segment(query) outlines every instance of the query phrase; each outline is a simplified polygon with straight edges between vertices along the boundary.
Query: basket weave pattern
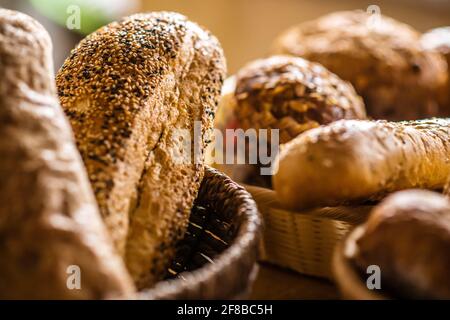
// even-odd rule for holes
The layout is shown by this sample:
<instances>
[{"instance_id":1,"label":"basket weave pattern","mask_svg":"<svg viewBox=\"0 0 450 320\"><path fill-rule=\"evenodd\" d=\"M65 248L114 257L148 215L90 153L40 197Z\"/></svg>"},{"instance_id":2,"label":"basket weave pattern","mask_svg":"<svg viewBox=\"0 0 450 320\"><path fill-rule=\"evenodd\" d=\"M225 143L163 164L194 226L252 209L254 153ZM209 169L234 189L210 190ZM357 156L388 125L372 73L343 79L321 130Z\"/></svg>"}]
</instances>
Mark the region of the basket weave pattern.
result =
<instances>
[{"instance_id":1,"label":"basket weave pattern","mask_svg":"<svg viewBox=\"0 0 450 320\"><path fill-rule=\"evenodd\" d=\"M265 224L262 246L262 260L308 275L332 279L332 259L334 247L345 235L357 225L363 222L372 208L371 206L344 207L322 208L299 212L295 212L284 210L276 198L274 190L250 186L246 186L247 190L252 194L257 203Z\"/></svg>"},{"instance_id":2,"label":"basket weave pattern","mask_svg":"<svg viewBox=\"0 0 450 320\"><path fill-rule=\"evenodd\" d=\"M255 202L247 191L223 174L214 169L207 167L205 171L205 176L192 212L188 229L185 238L177 245L177 254L169 270L168 276L172 278L159 283L153 288L140 293L141 299L227 299L239 297L245 294L255 277L256 263L258 256L258 245L260 240L261 220Z\"/></svg>"}]
</instances>

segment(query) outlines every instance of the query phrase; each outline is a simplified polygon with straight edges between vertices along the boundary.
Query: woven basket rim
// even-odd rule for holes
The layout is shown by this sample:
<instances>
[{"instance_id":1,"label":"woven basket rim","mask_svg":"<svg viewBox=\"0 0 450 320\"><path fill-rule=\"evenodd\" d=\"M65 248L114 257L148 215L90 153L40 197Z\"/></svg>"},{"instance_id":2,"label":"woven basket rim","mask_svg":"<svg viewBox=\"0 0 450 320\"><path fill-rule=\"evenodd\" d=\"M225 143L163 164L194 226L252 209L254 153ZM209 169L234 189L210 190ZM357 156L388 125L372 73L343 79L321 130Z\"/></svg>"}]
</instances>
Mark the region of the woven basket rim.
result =
<instances>
[{"instance_id":1,"label":"woven basket rim","mask_svg":"<svg viewBox=\"0 0 450 320\"><path fill-rule=\"evenodd\" d=\"M302 211L297 211L286 208L280 203L276 197L276 192L272 189L256 186L246 184L242 184L246 190L253 194L258 192L267 194L271 199L269 203L259 203L257 198L255 201L260 205L264 205L274 211L295 216L304 216L313 219L326 220L331 220L347 222L358 224L363 222L368 213L365 211L369 211L375 206L366 204L354 205L343 205L331 207L319 207L301 210Z\"/></svg>"},{"instance_id":2,"label":"woven basket rim","mask_svg":"<svg viewBox=\"0 0 450 320\"><path fill-rule=\"evenodd\" d=\"M255 276L254 268L258 249L258 245L261 235L262 221L255 202L251 196L247 191L224 174L213 168L205 165L205 175L204 179L219 179L222 184L226 187L228 193L234 196L235 200L239 201L238 209L241 213L242 222L232 243L227 249L214 259L214 263L209 263L195 270L181 273L182 278L171 279L162 281L158 283L153 287L142 291L138 293L140 299L171 299L178 296L184 292L192 292L209 283L213 284L220 282L220 278L226 279L228 275L234 271L242 260L249 260L244 262L252 265L248 277L251 282ZM246 254L249 252L254 252L254 256ZM241 292L234 292L237 297ZM243 292L249 288L241 288Z\"/></svg>"},{"instance_id":3,"label":"woven basket rim","mask_svg":"<svg viewBox=\"0 0 450 320\"><path fill-rule=\"evenodd\" d=\"M347 257L346 253L351 246L356 246L356 241L365 230L365 226L361 225L352 230L343 240L339 242L335 248L333 255L332 268L334 280L341 292L344 298L359 300L385 300L390 298L384 294L368 289L356 268L349 257Z\"/></svg>"}]
</instances>

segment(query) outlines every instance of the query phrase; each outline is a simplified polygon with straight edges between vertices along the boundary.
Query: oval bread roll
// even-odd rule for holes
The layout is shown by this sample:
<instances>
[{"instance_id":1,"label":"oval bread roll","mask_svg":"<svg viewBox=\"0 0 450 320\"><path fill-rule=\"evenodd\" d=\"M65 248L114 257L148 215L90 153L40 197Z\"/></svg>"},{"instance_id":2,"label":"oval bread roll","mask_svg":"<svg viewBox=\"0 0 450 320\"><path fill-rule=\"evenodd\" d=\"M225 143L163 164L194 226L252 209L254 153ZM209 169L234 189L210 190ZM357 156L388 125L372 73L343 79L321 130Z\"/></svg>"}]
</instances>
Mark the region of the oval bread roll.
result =
<instances>
[{"instance_id":1,"label":"oval bread roll","mask_svg":"<svg viewBox=\"0 0 450 320\"><path fill-rule=\"evenodd\" d=\"M93 299L125 297L134 291L131 280L121 259L116 253L101 219L82 161L77 151L70 126L57 100L51 57L51 41L45 29L31 18L18 12L0 9L0 226L0 299Z\"/></svg>"},{"instance_id":2,"label":"oval bread roll","mask_svg":"<svg viewBox=\"0 0 450 320\"><path fill-rule=\"evenodd\" d=\"M382 288L396 297L404 298L439 299L450 299L450 279L448 275L450 268L450 205L449 200L437 193L423 190L407 190L392 194L384 200L374 209L364 227L362 234L357 238L354 253L350 257L364 273L369 265L376 265L380 267Z\"/></svg>"},{"instance_id":3,"label":"oval bread roll","mask_svg":"<svg viewBox=\"0 0 450 320\"><path fill-rule=\"evenodd\" d=\"M225 61L218 39L180 14L165 12L132 15L105 26L87 37L75 48L56 76L60 99L74 129L78 147L85 163L102 215L120 253L125 257L128 268L139 288L153 284L164 276L168 263L172 257L174 243L183 237L191 208L204 173L203 158L225 73ZM181 130L187 131L188 139L180 139ZM197 125L198 129L195 136L193 128Z\"/></svg>"},{"instance_id":4,"label":"oval bread roll","mask_svg":"<svg viewBox=\"0 0 450 320\"><path fill-rule=\"evenodd\" d=\"M290 208L297 209L318 206L333 206L371 199L378 199L389 192L409 188L442 189L450 175L450 119L433 119L404 122L369 121L359 120L343 120L305 132L286 145L279 155L278 170L273 177L274 188L283 204Z\"/></svg>"}]
</instances>

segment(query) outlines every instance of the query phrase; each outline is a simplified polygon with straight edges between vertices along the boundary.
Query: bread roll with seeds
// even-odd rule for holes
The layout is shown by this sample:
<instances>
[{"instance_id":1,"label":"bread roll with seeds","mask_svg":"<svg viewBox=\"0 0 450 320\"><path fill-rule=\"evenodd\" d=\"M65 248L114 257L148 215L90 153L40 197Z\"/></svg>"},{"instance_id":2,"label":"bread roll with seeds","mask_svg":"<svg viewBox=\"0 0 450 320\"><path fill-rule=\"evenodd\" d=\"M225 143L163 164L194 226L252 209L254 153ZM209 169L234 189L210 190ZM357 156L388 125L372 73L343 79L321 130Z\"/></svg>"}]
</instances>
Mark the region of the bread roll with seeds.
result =
<instances>
[{"instance_id":1,"label":"bread roll with seeds","mask_svg":"<svg viewBox=\"0 0 450 320\"><path fill-rule=\"evenodd\" d=\"M450 201L438 193L422 190L406 190L392 194L375 207L364 227L358 230L354 250L347 253L352 262L364 273L369 265L378 265L381 270L381 281L383 289L394 297L399 298L422 299L450 299L450 279L448 275L450 268Z\"/></svg>"},{"instance_id":2,"label":"bread roll with seeds","mask_svg":"<svg viewBox=\"0 0 450 320\"><path fill-rule=\"evenodd\" d=\"M0 124L0 299L93 299L125 297L133 293L133 285L121 258L116 254L100 215L81 159L76 148L72 132L57 99L51 56L51 40L44 28L33 19L21 13L0 9ZM80 288L71 289L68 285L77 283L69 278L76 275L79 270Z\"/></svg>"},{"instance_id":3,"label":"bread roll with seeds","mask_svg":"<svg viewBox=\"0 0 450 320\"><path fill-rule=\"evenodd\" d=\"M352 86L318 64L310 62L300 58L285 56L273 56L268 58L256 60L243 68L237 73L234 97L236 105L234 109L239 126L246 130L251 128L258 129L280 129L280 143L285 143L291 140L301 133L309 129L341 119L366 119L363 101L355 92ZM220 106L227 109L226 105Z\"/></svg>"},{"instance_id":4,"label":"bread roll with seeds","mask_svg":"<svg viewBox=\"0 0 450 320\"><path fill-rule=\"evenodd\" d=\"M368 115L376 119L396 120L410 120L427 118L439 115L439 104L436 97L446 83L447 75L446 63L439 54L424 49L420 42L421 34L410 26L383 15L373 16L361 10L330 13L317 19L293 27L282 33L275 41L274 53L300 56L311 61L318 62L343 79L350 82L364 99Z\"/></svg>"},{"instance_id":5,"label":"bread roll with seeds","mask_svg":"<svg viewBox=\"0 0 450 320\"><path fill-rule=\"evenodd\" d=\"M282 203L291 209L300 209L318 206L333 206L380 198L388 193L406 188L442 189L450 175L450 119L432 119L428 120L398 122L351 120L342 120L305 132L286 145L279 155L277 172L273 177L274 188Z\"/></svg>"},{"instance_id":6,"label":"bread roll with seeds","mask_svg":"<svg viewBox=\"0 0 450 320\"><path fill-rule=\"evenodd\" d=\"M184 234L192 204L203 176L203 151L209 138L209 134L225 73L225 63L222 50L217 39L208 32L179 14L166 12L136 14L105 26L87 37L75 48L58 73L57 82L61 102L73 126L78 147L85 163L103 217L115 242L117 250L125 257L127 266L139 289L150 285L162 278L173 253L173 246ZM178 129L186 129L192 139L187 151L177 134ZM194 121L200 121L202 127L198 137L194 138ZM186 161L172 157L178 152ZM190 158L188 153L200 153Z\"/></svg>"}]
</instances>

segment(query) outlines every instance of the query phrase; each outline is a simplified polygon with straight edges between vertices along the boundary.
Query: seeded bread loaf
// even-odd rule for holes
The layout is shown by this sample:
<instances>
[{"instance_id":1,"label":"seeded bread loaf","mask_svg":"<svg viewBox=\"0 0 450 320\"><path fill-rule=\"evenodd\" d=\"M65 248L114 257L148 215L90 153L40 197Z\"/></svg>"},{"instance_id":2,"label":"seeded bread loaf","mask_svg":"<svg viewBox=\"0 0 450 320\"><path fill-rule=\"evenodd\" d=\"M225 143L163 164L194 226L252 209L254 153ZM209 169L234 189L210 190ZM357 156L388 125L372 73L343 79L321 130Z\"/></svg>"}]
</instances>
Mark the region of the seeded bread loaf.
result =
<instances>
[{"instance_id":1,"label":"seeded bread loaf","mask_svg":"<svg viewBox=\"0 0 450 320\"><path fill-rule=\"evenodd\" d=\"M361 230L356 238L354 250L347 253L353 262L362 272L366 272L368 266L377 265L381 271L381 288L392 296L401 298L440 299L450 299L450 279L448 275L450 268L450 201L438 193L422 190L407 190L395 193L384 200L373 210L367 222Z\"/></svg>"},{"instance_id":2,"label":"seeded bread loaf","mask_svg":"<svg viewBox=\"0 0 450 320\"><path fill-rule=\"evenodd\" d=\"M44 28L31 18L18 12L0 9L0 219L0 299L92 299L125 297L133 292L132 282L121 259L116 253L99 213L82 161L77 151L70 126L57 100L51 57L51 40Z\"/></svg>"},{"instance_id":3,"label":"seeded bread loaf","mask_svg":"<svg viewBox=\"0 0 450 320\"><path fill-rule=\"evenodd\" d=\"M307 131L286 145L279 155L278 170L273 177L274 188L282 203L293 209L302 209L307 207L340 205L379 198L393 191L410 188L418 188L442 190L450 174L450 118L399 122L348 120L340 120L329 125Z\"/></svg>"},{"instance_id":4,"label":"seeded bread loaf","mask_svg":"<svg viewBox=\"0 0 450 320\"><path fill-rule=\"evenodd\" d=\"M165 274L166 267L172 256L174 243L183 236L188 220L190 210L203 176L203 152L207 143L225 71L225 63L222 50L216 38L180 14L166 12L158 12L131 16L105 26L84 39L71 54L57 74L57 83L60 100L73 126L78 147L85 163L102 215L120 253L125 257L128 268L139 288L151 285ZM194 138L194 121L202 125ZM181 139L180 130L187 130L188 139Z\"/></svg>"},{"instance_id":5,"label":"seeded bread loaf","mask_svg":"<svg viewBox=\"0 0 450 320\"><path fill-rule=\"evenodd\" d=\"M447 77L446 61L438 54L424 49L420 42L421 34L409 26L382 15L371 15L363 11L345 11L333 13L291 28L278 37L275 43L274 53L287 54L303 57L312 61L318 62L343 79L352 83L356 90L364 99L368 115L376 119L399 120L410 120L437 116L439 112L439 105L436 97L445 84Z\"/></svg>"},{"instance_id":6,"label":"seeded bread loaf","mask_svg":"<svg viewBox=\"0 0 450 320\"><path fill-rule=\"evenodd\" d=\"M421 40L423 47L427 50L431 50L437 52L441 54L445 57L447 64L447 73L448 77L447 82L447 86L443 87L441 98L441 116L446 117L450 117L450 26L433 29L429 31L422 36Z\"/></svg>"}]
</instances>

